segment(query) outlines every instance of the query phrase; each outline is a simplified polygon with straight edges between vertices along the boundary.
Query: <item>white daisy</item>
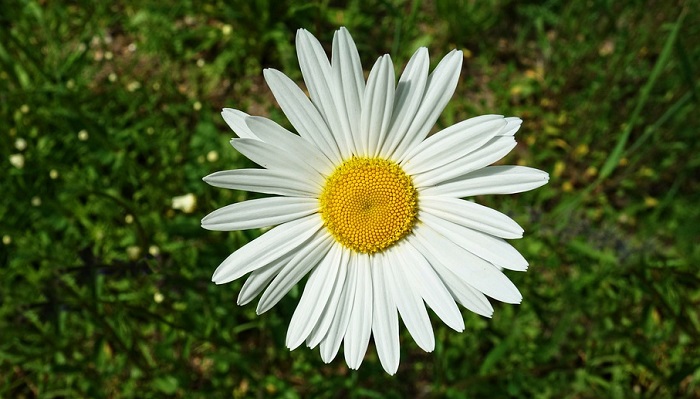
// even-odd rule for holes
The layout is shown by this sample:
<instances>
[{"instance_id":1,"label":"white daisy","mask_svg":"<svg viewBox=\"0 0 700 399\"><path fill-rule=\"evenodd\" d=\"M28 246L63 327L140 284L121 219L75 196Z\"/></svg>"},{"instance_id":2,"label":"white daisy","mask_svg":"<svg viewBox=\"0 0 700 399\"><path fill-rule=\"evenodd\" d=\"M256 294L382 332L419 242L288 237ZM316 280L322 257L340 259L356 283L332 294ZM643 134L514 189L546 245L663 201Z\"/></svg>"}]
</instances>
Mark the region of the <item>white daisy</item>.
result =
<instances>
[{"instance_id":1,"label":"white daisy","mask_svg":"<svg viewBox=\"0 0 700 399\"><path fill-rule=\"evenodd\" d=\"M270 309L304 277L310 275L289 327L285 344L292 350L305 342L311 348L319 346L322 359L330 363L344 342L344 355L349 368L359 368L372 335L382 365L387 372L394 375L399 365L399 314L416 342L425 352L434 350L435 340L425 303L450 327L461 332L465 326L457 303L487 318L494 312L486 296L507 303L520 303L522 296L501 269L525 271L529 263L504 239L522 238L523 229L506 215L461 198L489 194L510 194L534 189L548 182L548 173L523 166L487 166L505 156L516 144L513 136L521 124L520 118L486 115L466 120L427 137L456 88L463 58L461 51L450 51L430 74L427 48L420 48L409 61L396 86L390 55L379 57L365 82L358 52L348 31L342 28L334 34L330 62L321 45L307 30L299 30L296 38L297 54L310 99L290 78L275 69L264 69L265 79L298 136L270 120L227 108L221 115L239 137L231 140L232 147L265 169L242 169L216 172L203 179L213 186L274 195L228 205L202 219L203 228L226 231L276 226L230 255L216 270L212 279L217 284L228 283L250 273L239 295L238 305L247 304L262 292L257 308L258 315Z\"/></svg>"}]
</instances>

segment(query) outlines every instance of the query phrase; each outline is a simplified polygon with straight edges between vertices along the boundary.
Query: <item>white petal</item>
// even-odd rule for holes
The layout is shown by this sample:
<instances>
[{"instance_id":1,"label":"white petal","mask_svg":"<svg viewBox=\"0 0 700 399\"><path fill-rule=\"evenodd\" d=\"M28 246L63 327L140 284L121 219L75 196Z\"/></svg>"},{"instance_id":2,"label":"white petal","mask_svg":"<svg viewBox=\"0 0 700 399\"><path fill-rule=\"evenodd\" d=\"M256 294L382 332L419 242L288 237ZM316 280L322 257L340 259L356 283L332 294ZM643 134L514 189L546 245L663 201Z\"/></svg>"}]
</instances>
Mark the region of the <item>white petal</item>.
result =
<instances>
[{"instance_id":1,"label":"white petal","mask_svg":"<svg viewBox=\"0 0 700 399\"><path fill-rule=\"evenodd\" d=\"M316 198L320 193L319 187L311 182L299 180L293 171L285 171L261 169L237 169L216 172L204 177L203 180L212 186L224 188L256 192L277 195L308 197Z\"/></svg>"},{"instance_id":2,"label":"white petal","mask_svg":"<svg viewBox=\"0 0 700 399\"><path fill-rule=\"evenodd\" d=\"M427 82L429 67L429 60L427 48L421 47L416 51L407 64L399 80L395 93L392 117L389 131L385 140L381 147L380 155L385 158L390 158L396 148L405 136L420 105Z\"/></svg>"},{"instance_id":3,"label":"white petal","mask_svg":"<svg viewBox=\"0 0 700 399\"><path fill-rule=\"evenodd\" d=\"M398 249L405 252L404 257L405 261L403 265L414 289L420 294L428 306L450 327L459 332L464 331L464 322L461 314L453 298L450 294L445 286L427 260L409 242L404 241Z\"/></svg>"},{"instance_id":4,"label":"white petal","mask_svg":"<svg viewBox=\"0 0 700 399\"><path fill-rule=\"evenodd\" d=\"M290 325L287 333L286 344L289 349L295 349L307 338L317 323L331 294L338 274L342 250L337 246L332 246L328 254L312 272L307 282L300 300L290 322Z\"/></svg>"},{"instance_id":5,"label":"white petal","mask_svg":"<svg viewBox=\"0 0 700 399\"><path fill-rule=\"evenodd\" d=\"M373 308L372 331L377 352L381 363L385 371L391 375L395 374L398 368L400 357L400 351L398 317L396 305L385 280L387 279L387 266L383 263L384 256L378 255L374 258L372 267L373 299Z\"/></svg>"},{"instance_id":6,"label":"white petal","mask_svg":"<svg viewBox=\"0 0 700 399\"><path fill-rule=\"evenodd\" d=\"M521 166L490 166L462 176L457 179L421 190L423 195L432 196L448 196L460 198L477 195L496 194L512 194L531 190L546 184L549 179L548 173L533 168Z\"/></svg>"},{"instance_id":7,"label":"white petal","mask_svg":"<svg viewBox=\"0 0 700 399\"><path fill-rule=\"evenodd\" d=\"M248 127L245 123L245 118L248 117L248 114L238 110L228 108L224 108L221 114L225 121L229 126L240 138L246 138L259 139Z\"/></svg>"},{"instance_id":8,"label":"white petal","mask_svg":"<svg viewBox=\"0 0 700 399\"><path fill-rule=\"evenodd\" d=\"M413 337L419 347L428 352L434 351L435 341L433 331L428 314L422 299L418 292L412 289L412 286L404 272L406 260L401 255L401 251L397 251L395 246L384 252L388 255L385 264L388 268L391 276L388 280L391 292L399 312L408 330Z\"/></svg>"},{"instance_id":9,"label":"white petal","mask_svg":"<svg viewBox=\"0 0 700 399\"><path fill-rule=\"evenodd\" d=\"M441 196L420 196L420 203L421 209L426 212L459 225L480 231L495 236L503 238L513 239L522 237L524 231L514 220L502 213L479 204L457 198Z\"/></svg>"},{"instance_id":10,"label":"white petal","mask_svg":"<svg viewBox=\"0 0 700 399\"><path fill-rule=\"evenodd\" d=\"M279 259L269 264L254 271L249 275L239 293L237 304L241 306L247 304L253 300L256 296L260 294L263 290L289 261L292 256L288 256Z\"/></svg>"},{"instance_id":11,"label":"white petal","mask_svg":"<svg viewBox=\"0 0 700 399\"><path fill-rule=\"evenodd\" d=\"M250 200L229 205L216 210L202 219L202 227L209 230L227 231L251 229L276 225L300 218L312 214L318 210L318 200L313 198L281 197L269 197Z\"/></svg>"},{"instance_id":12,"label":"white petal","mask_svg":"<svg viewBox=\"0 0 700 399\"><path fill-rule=\"evenodd\" d=\"M268 169L276 169L283 172L288 171L293 171L300 179L308 181L317 185L320 190L324 181L323 176L302 159L299 154L295 154L286 149L282 149L278 147L259 140L251 139L231 139L231 145L242 154L252 161L261 166Z\"/></svg>"},{"instance_id":13,"label":"white petal","mask_svg":"<svg viewBox=\"0 0 700 399\"><path fill-rule=\"evenodd\" d=\"M463 248L488 262L500 267L512 270L521 271L527 270L528 263L524 257L513 247L503 239L496 237L453 223L427 212L424 212L419 215L419 219L424 223L448 238L453 242Z\"/></svg>"},{"instance_id":14,"label":"white petal","mask_svg":"<svg viewBox=\"0 0 700 399\"><path fill-rule=\"evenodd\" d=\"M339 163L341 159L339 149L333 138L328 126L318 111L308 98L294 82L281 72L273 69L265 69L263 73L266 80L275 97L286 116L301 136L308 140L318 147L332 162Z\"/></svg>"},{"instance_id":15,"label":"white petal","mask_svg":"<svg viewBox=\"0 0 700 399\"><path fill-rule=\"evenodd\" d=\"M227 257L215 271L211 280L218 284L227 283L276 260L297 249L303 243L317 231L321 228L323 222L318 214L309 216L285 223L270 230L242 247Z\"/></svg>"},{"instance_id":16,"label":"white petal","mask_svg":"<svg viewBox=\"0 0 700 399\"><path fill-rule=\"evenodd\" d=\"M493 314L493 308L485 295L470 285L439 262L432 260L431 264L446 286L451 295L463 306L474 313L490 318Z\"/></svg>"},{"instance_id":17,"label":"white petal","mask_svg":"<svg viewBox=\"0 0 700 399\"><path fill-rule=\"evenodd\" d=\"M352 311L344 340L344 353L346 362L350 368L355 370L359 368L365 355L370 338L372 323L372 301L373 303L371 264L370 265L369 255L362 254L357 256L358 260L357 264L355 265L358 269L357 274L357 282Z\"/></svg>"},{"instance_id":18,"label":"white petal","mask_svg":"<svg viewBox=\"0 0 700 399\"><path fill-rule=\"evenodd\" d=\"M342 148L346 146L344 129L349 131L348 118L340 118L336 104L336 89L331 66L323 48L316 38L310 33L303 29L299 29L296 38L297 55L304 80L312 101L320 112L335 139L343 155L349 154L349 149Z\"/></svg>"},{"instance_id":19,"label":"white petal","mask_svg":"<svg viewBox=\"0 0 700 399\"><path fill-rule=\"evenodd\" d=\"M314 349L326 336L333 320L335 316L336 312L340 311L338 307L348 273L348 262L350 258L350 252L339 244L335 244L335 248L341 252L341 258L338 264L338 273L336 279L333 283L333 289L332 293L324 307L323 312L318 322L307 339L307 346Z\"/></svg>"},{"instance_id":20,"label":"white petal","mask_svg":"<svg viewBox=\"0 0 700 399\"><path fill-rule=\"evenodd\" d=\"M333 240L326 232L322 232L314 237L301 247L290 261L280 272L270 284L263 294L256 309L256 314L262 314L274 306L307 274L326 256L331 246Z\"/></svg>"},{"instance_id":21,"label":"white petal","mask_svg":"<svg viewBox=\"0 0 700 399\"><path fill-rule=\"evenodd\" d=\"M504 136L514 136L517 131L518 131L522 124L522 120L517 117L507 117L506 120L508 125L502 129L499 135Z\"/></svg>"},{"instance_id":22,"label":"white petal","mask_svg":"<svg viewBox=\"0 0 700 399\"><path fill-rule=\"evenodd\" d=\"M379 145L384 141L388 131L391 118L394 98L394 73L392 61L389 55L384 55L378 59L370 72L362 103L361 126L361 132L363 139L363 152L359 155L368 156L375 156L379 151Z\"/></svg>"},{"instance_id":23,"label":"white petal","mask_svg":"<svg viewBox=\"0 0 700 399\"><path fill-rule=\"evenodd\" d=\"M490 141L479 149L463 156L462 157L442 166L414 176L414 184L418 187L428 187L466 175L471 172L485 167L499 160L509 153L517 144L512 136L498 136Z\"/></svg>"},{"instance_id":24,"label":"white petal","mask_svg":"<svg viewBox=\"0 0 700 399\"><path fill-rule=\"evenodd\" d=\"M431 264L440 264L478 290L493 298L506 303L520 303L522 296L510 280L499 270L495 266L480 258L451 241L452 237L448 238L432 229L426 224L422 224L414 229L416 239L412 241L421 251Z\"/></svg>"},{"instance_id":25,"label":"white petal","mask_svg":"<svg viewBox=\"0 0 700 399\"><path fill-rule=\"evenodd\" d=\"M428 82L419 107L412 119L412 122L403 139L393 154L393 159L402 159L405 152L409 151L425 139L455 91L461 69L463 57L462 51L454 50L444 57L428 78Z\"/></svg>"},{"instance_id":26,"label":"white petal","mask_svg":"<svg viewBox=\"0 0 700 399\"><path fill-rule=\"evenodd\" d=\"M499 133L507 124L506 120L500 115L485 115L468 119L440 131L426 139L404 155L401 164L409 174L413 175L431 170L456 160L468 154L482 146Z\"/></svg>"},{"instance_id":27,"label":"white petal","mask_svg":"<svg viewBox=\"0 0 700 399\"><path fill-rule=\"evenodd\" d=\"M315 146L310 142L303 138L285 129L273 121L266 118L258 117L248 117L245 121L249 128L262 140L279 148L284 149L295 155L323 175L326 176L334 169L334 164Z\"/></svg>"},{"instance_id":28,"label":"white petal","mask_svg":"<svg viewBox=\"0 0 700 399\"><path fill-rule=\"evenodd\" d=\"M365 82L362 67L357 49L347 29L342 27L334 34L332 53L332 68L337 92L335 96L341 122L342 130L345 135L345 142L350 154L343 154L344 157L348 157L359 148L359 141L354 140L359 137L360 131L359 127L361 108L361 101L364 95ZM349 129L345 131L345 127L346 121Z\"/></svg>"},{"instance_id":29,"label":"white petal","mask_svg":"<svg viewBox=\"0 0 700 399\"><path fill-rule=\"evenodd\" d=\"M336 355L347 330L354 301L358 276L357 257L353 253L349 260L348 271L345 284L339 300L337 310L335 313L329 329L325 337L320 344L320 352L322 360L326 363L330 363Z\"/></svg>"}]
</instances>

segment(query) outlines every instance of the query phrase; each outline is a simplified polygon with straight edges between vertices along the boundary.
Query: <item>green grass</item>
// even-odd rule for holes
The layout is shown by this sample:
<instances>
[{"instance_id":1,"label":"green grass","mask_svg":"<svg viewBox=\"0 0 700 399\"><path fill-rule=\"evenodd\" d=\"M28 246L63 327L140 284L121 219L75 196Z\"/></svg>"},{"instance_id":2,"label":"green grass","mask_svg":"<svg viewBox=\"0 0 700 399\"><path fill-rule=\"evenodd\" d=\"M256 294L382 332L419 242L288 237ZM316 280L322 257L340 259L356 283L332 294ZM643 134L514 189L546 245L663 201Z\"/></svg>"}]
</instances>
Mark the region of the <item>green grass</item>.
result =
<instances>
[{"instance_id":1,"label":"green grass","mask_svg":"<svg viewBox=\"0 0 700 399\"><path fill-rule=\"evenodd\" d=\"M325 1L303 5L292 1L181 2L173 8L154 1L78 2L6 0L0 10L0 189L0 397L288 397L420 397L653 398L700 397L700 207L699 107L700 33L698 1L526 1ZM222 107L236 108L289 125L262 80L262 67L275 67L301 81L293 45L296 28L305 27L328 46L335 28L346 25L357 43L366 69L379 55L390 52L398 70L419 45L430 47L432 66L451 48L465 49L464 70L455 96L437 124L441 127L484 112L520 116L525 120L516 149L505 161L544 169L552 175L548 186L521 195L478 198L482 203L512 215L527 230L524 238L513 243L532 264L528 273L508 273L525 296L521 306L496 304L493 320L463 312L467 330L459 335L433 318L437 342L435 353L422 353L405 330L401 337L401 365L395 377L385 375L371 346L359 372L348 370L341 355L325 366L316 352L304 348L289 352L284 346L285 331L300 294L298 287L272 311L256 317L253 304L240 308L234 303L242 281L219 287L210 282L211 273L223 258L261 232L216 233L200 229L200 218L220 206L247 198L245 193L211 188L200 179L213 171L251 165L227 144L232 134L218 114ZM172 198L190 193L197 197L197 207L191 214L172 208Z\"/></svg>"}]
</instances>

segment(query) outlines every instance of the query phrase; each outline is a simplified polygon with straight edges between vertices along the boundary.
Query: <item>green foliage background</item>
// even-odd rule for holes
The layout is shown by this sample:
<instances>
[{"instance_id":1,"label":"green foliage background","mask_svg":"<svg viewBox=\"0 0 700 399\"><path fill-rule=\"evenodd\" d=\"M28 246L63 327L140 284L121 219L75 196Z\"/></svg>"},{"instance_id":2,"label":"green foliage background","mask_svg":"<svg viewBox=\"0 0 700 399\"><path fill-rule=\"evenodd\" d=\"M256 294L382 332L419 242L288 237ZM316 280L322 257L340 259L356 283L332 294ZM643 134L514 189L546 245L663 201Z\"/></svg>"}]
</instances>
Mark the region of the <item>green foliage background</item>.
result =
<instances>
[{"instance_id":1,"label":"green foliage background","mask_svg":"<svg viewBox=\"0 0 700 399\"><path fill-rule=\"evenodd\" d=\"M0 290L0 396L9 398L230 397L455 397L614 398L700 397L700 257L699 132L700 7L697 1L531 1L388 0L299 2L270 0L199 2L118 1L114 2L2 0L0 4ZM261 68L274 66L300 81L293 44L296 28L306 27L328 46L335 28L346 25L358 44L365 69L380 55L389 52L399 70L418 46L429 46L433 65L452 47L465 50L464 70L455 96L437 124L441 127L484 112L520 116L526 121L518 134L520 144L505 162L528 165L551 172L550 184L527 194L478 198L479 202L508 213L526 228L526 238L513 242L531 263L528 273L508 273L524 294L523 305L495 304L495 316L488 320L465 311L466 332L457 334L433 318L438 343L434 353L424 354L403 330L399 373L392 378L384 373L371 346L359 372L347 370L341 353L330 365L323 364L317 352L304 348L289 352L284 346L285 330L299 296L297 288L272 311L256 317L253 305L239 307L234 303L242 281L216 287L209 279L219 261L261 232L218 233L201 230L199 219L214 209L246 198L246 193L210 188L200 178L214 171L249 165L227 143L232 134L219 115L221 107L232 107L287 123L263 82ZM191 214L172 207L173 197L194 194L197 207Z\"/></svg>"}]
</instances>

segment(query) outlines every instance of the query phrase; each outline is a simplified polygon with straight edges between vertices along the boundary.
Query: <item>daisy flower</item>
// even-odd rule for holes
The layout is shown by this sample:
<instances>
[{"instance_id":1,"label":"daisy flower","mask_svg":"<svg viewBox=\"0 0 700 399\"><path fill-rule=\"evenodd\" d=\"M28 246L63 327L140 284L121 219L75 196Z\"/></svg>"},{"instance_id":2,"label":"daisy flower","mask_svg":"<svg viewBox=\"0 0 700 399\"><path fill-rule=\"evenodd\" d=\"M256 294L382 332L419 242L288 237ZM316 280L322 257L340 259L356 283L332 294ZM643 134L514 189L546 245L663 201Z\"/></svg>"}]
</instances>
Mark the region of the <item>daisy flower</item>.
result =
<instances>
[{"instance_id":1,"label":"daisy flower","mask_svg":"<svg viewBox=\"0 0 700 399\"><path fill-rule=\"evenodd\" d=\"M383 369L394 375L399 365L399 316L419 347L428 352L434 350L435 340L426 304L447 326L461 332L465 325L457 304L489 318L494 310L486 297L513 304L521 302L521 294L501 270L525 271L529 263L505 239L522 238L523 229L508 216L462 198L480 195L518 193L536 188L548 182L548 173L523 166L489 166L515 147L514 135L521 125L520 118L486 115L465 120L429 136L430 131L456 88L464 56L457 49L446 55L430 74L427 48L419 48L408 62L396 85L393 65L389 54L378 58L365 81L358 51L348 31L342 28L334 34L330 61L317 39L306 30L298 30L296 41L298 58L309 97L281 71L265 68L263 77L298 135L272 121L227 108L221 114L238 137L231 140L232 147L263 168L241 169L216 172L203 179L212 186L272 195L226 206L206 216L201 223L205 229L228 231L276 226L231 254L215 271L212 280L221 285L249 275L238 296L238 305L248 304L262 292L256 313L267 312L303 278L309 276L287 332L286 345L293 350L305 342L310 349L319 346L322 360L332 362L343 343L346 363L354 370L360 367L372 336Z\"/></svg>"}]
</instances>

